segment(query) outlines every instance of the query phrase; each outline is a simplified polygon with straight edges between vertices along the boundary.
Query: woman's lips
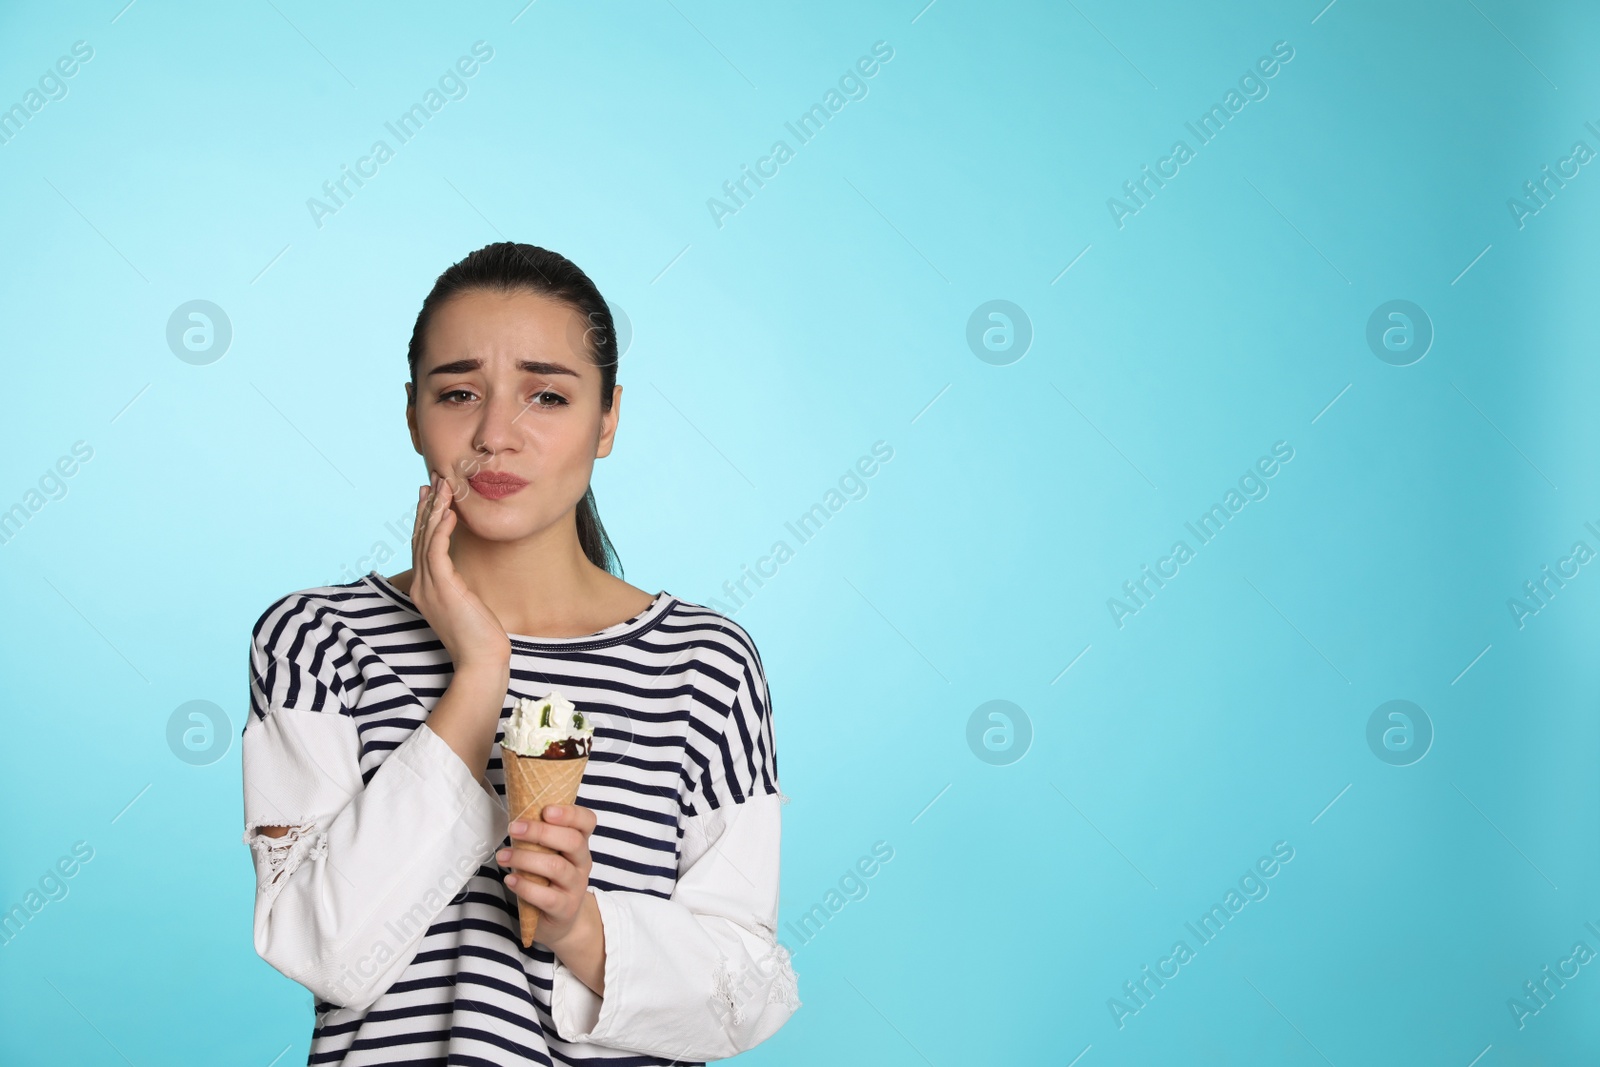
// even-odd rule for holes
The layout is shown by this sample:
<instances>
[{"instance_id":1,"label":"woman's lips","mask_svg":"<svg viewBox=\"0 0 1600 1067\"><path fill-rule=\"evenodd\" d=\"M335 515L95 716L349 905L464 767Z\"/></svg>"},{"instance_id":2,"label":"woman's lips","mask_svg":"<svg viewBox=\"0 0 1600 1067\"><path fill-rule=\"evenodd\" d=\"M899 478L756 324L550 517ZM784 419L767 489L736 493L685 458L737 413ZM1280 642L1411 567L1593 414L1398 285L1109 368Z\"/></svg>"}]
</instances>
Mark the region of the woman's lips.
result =
<instances>
[{"instance_id":1,"label":"woman's lips","mask_svg":"<svg viewBox=\"0 0 1600 1067\"><path fill-rule=\"evenodd\" d=\"M487 499L499 499L513 494L527 485L527 481L514 475L500 472L481 472L468 479L469 486Z\"/></svg>"}]
</instances>

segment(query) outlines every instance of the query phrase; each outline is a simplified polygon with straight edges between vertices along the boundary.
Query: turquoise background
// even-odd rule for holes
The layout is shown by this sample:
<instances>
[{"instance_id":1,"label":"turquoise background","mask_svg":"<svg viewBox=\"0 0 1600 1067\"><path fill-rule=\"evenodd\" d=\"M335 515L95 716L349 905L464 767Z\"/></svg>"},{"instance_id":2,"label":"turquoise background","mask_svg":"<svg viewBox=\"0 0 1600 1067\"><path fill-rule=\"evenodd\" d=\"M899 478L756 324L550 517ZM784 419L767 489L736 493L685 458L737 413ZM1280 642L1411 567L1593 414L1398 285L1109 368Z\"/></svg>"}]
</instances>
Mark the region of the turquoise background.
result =
<instances>
[{"instance_id":1,"label":"turquoise background","mask_svg":"<svg viewBox=\"0 0 1600 1067\"><path fill-rule=\"evenodd\" d=\"M541 243L576 260L631 321L618 445L594 478L601 513L633 584L727 607L760 644L772 689L786 808L781 915L787 925L822 904L826 924L790 944L804 1006L750 1064L1572 1064L1600 1055L1600 965L1586 965L1520 1026L1508 1001L1583 943L1600 952L1595 627L1600 566L1585 566L1521 626L1507 602L1600 527L1594 302L1600 175L1591 162L1520 226L1507 202L1581 141L1600 150L1600 11L1581 3L985 4L488 3L474 6L110 3L0 10L0 107L18 102L77 40L94 55L0 150L0 309L7 353L0 506L27 512L0 549L3 594L0 908L18 904L78 841L94 854L0 951L0 1059L9 1064L290 1064L306 1057L311 997L255 956L238 765L250 625L284 592L409 567L408 544L385 525L409 518L424 473L403 425L405 343L423 295L448 263L495 239ZM306 205L479 40L494 56L320 228ZM1122 627L1107 605L1280 440L1294 457ZM1420 305L1435 333L1425 357L1396 367L1367 345L1368 317L1397 298ZM197 298L220 306L233 332L222 358L191 364L167 344L168 318ZM785 130L880 40L894 55L808 144ZM1280 841L1294 854L1207 946L1185 930ZM1207 145L1185 129L1282 40L1294 55ZM168 744L168 719L196 699L228 716L221 758L191 766ZM806 544L785 531L880 440L894 453ZM1391 699L1420 706L1434 737L1387 763L1368 742L1368 719ZM1119 229L1106 202L1183 138L1195 155ZM781 138L794 155L720 227L706 203ZM1016 304L1009 350L969 346L968 320L992 299ZM861 896L828 913L829 892L876 841L894 849ZM1122 990L1182 938L1195 955L1141 1007ZM723 590L783 538L795 554L738 606ZM93 454L58 484L45 477L78 441ZM979 707L1011 701L1009 725Z\"/></svg>"}]
</instances>

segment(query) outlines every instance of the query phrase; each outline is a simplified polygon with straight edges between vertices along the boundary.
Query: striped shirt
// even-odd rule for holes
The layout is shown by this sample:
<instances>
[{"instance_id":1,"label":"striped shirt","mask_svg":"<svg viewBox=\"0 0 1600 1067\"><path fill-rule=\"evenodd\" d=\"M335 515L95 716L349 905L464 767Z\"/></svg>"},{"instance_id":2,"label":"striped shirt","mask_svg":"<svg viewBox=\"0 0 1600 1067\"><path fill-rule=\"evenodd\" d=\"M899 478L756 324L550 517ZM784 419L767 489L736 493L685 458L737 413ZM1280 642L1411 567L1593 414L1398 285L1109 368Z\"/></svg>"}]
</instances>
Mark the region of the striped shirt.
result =
<instances>
[{"instance_id":1,"label":"striped shirt","mask_svg":"<svg viewBox=\"0 0 1600 1067\"><path fill-rule=\"evenodd\" d=\"M254 942L260 956L316 995L309 1064L642 1065L696 1062L735 1055L772 1035L800 1004L787 950L776 942L780 801L771 707L759 652L744 628L716 611L662 592L636 616L582 638L511 637L510 681L500 728L518 697L541 698L556 689L588 715L596 730L576 802L595 811L590 887L600 906L606 950L603 998L592 992L543 944L520 945L517 903L493 854L509 844L503 767L497 743L491 750L483 785L425 721L453 677L449 654L408 596L374 570L356 581L298 591L274 600L254 625L250 654L250 711L242 737L245 834L257 872ZM292 828L278 839L257 833L263 825Z\"/></svg>"}]
</instances>

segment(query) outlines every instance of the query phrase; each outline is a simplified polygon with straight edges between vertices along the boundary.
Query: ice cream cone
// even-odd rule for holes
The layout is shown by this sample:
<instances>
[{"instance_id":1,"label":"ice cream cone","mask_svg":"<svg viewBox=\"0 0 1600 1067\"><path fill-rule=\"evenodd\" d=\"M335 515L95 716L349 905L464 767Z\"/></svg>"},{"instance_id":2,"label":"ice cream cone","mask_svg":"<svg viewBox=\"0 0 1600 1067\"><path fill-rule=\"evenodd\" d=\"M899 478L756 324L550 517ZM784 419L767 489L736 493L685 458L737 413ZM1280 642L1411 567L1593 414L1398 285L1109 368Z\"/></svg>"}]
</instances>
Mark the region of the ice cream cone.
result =
<instances>
[{"instance_id":1,"label":"ice cream cone","mask_svg":"<svg viewBox=\"0 0 1600 1067\"><path fill-rule=\"evenodd\" d=\"M531 824L539 822L542 808L546 805L569 805L575 803L588 756L560 759L519 756L513 751L502 748L502 753L509 814L512 822L522 818ZM518 901L522 946L531 947L541 912L519 896ZM511 843L514 849L539 852L554 851L534 843L513 839ZM531 879L535 884L546 885L548 880L539 875L518 871L518 879Z\"/></svg>"}]
</instances>

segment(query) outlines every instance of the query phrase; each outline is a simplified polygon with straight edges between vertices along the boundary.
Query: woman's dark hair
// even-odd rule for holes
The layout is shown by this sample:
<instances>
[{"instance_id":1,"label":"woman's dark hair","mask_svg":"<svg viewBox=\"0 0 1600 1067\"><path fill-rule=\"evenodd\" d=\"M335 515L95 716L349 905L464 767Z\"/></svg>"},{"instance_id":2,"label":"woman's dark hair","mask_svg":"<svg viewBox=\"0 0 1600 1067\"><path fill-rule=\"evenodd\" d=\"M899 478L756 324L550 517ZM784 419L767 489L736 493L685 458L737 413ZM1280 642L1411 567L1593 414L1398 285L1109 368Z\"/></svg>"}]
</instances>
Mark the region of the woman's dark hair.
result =
<instances>
[{"instance_id":1,"label":"woman's dark hair","mask_svg":"<svg viewBox=\"0 0 1600 1067\"><path fill-rule=\"evenodd\" d=\"M416 397L416 373L423 354L424 337L433 314L450 299L462 293L479 289L500 292L529 291L559 300L578 312L586 324L584 338L590 359L601 373L600 395L602 412L610 412L618 362L618 348L612 312L591 279L577 266L559 253L530 244L497 241L472 252L442 272L424 301L413 328L408 353L412 397ZM623 573L620 560L600 520L591 486L576 508L577 533L585 555L595 566L619 576Z\"/></svg>"}]
</instances>

